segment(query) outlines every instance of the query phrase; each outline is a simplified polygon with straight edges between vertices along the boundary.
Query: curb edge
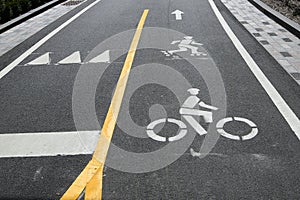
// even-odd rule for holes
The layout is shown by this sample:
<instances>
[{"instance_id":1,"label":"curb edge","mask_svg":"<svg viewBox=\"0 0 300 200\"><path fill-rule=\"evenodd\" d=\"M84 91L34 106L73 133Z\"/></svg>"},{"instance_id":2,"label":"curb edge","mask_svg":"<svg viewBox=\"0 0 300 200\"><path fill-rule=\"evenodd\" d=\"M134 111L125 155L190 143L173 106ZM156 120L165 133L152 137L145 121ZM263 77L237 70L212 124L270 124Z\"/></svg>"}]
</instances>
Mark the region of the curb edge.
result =
<instances>
[{"instance_id":1,"label":"curb edge","mask_svg":"<svg viewBox=\"0 0 300 200\"><path fill-rule=\"evenodd\" d=\"M300 25L293 21L289 19L280 13L274 10L270 7L261 1L259 0L247 0L266 15L285 28L297 37L300 38Z\"/></svg>"},{"instance_id":2,"label":"curb edge","mask_svg":"<svg viewBox=\"0 0 300 200\"><path fill-rule=\"evenodd\" d=\"M28 12L19 16L18 17L11 20L1 25L0 26L0 33L2 33L23 22L45 11L67 0L52 0L52 1L47 3Z\"/></svg>"}]
</instances>

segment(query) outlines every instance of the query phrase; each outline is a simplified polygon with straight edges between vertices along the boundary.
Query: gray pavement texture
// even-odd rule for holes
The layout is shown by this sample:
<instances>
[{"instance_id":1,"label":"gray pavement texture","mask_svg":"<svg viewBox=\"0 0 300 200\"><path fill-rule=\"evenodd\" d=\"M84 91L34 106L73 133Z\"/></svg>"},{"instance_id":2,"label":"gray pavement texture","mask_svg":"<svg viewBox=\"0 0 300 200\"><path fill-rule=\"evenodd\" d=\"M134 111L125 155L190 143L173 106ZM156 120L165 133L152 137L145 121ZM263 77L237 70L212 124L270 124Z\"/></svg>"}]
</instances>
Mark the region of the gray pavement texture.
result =
<instances>
[{"instance_id":1,"label":"gray pavement texture","mask_svg":"<svg viewBox=\"0 0 300 200\"><path fill-rule=\"evenodd\" d=\"M248 1L246 0L221 0L224 4L241 24L252 34L277 61L297 82L299 85L300 83L299 77L300 71L300 39L295 36L289 32L283 27L268 17L259 10Z\"/></svg>"},{"instance_id":2,"label":"gray pavement texture","mask_svg":"<svg viewBox=\"0 0 300 200\"><path fill-rule=\"evenodd\" d=\"M121 70L135 29L144 9L150 9L142 34L129 78L122 106L129 106L125 113L120 113L112 141L103 175L103 199L300 199L300 150L299 141L297 137L255 77L223 29L207 1L192 0L188 1L173 0L147 1L125 0L102 0L54 36L25 59L14 69L0 80L0 133L14 134L61 131L94 130L103 124ZM50 157L34 157L0 158L0 199L59 199L91 159L91 155L59 155ZM237 116L249 119L257 125L260 133L252 140L236 141L221 136L205 158L193 157L190 153L190 146L197 151L216 136L216 130L201 119L199 121L209 132L207 136L199 136L192 128L188 127L188 134L181 140L171 144L155 141L147 137L145 129L151 121L165 117L180 119L179 110L183 100L188 97L187 89L191 86L201 90L199 97L205 102L221 108L212 115L218 119L228 116ZM294 80L282 67L228 10L221 1L215 0L216 5L233 31L260 68L298 117L300 113L300 88ZM74 15L86 5L82 4L78 7L0 57L1 70L51 30ZM198 57L184 51L173 56L166 56L163 51L177 49L176 45L170 44L175 40L180 40L187 35L192 36L195 41L203 45L198 50L205 54ZM78 126L74 112L74 94L79 75L84 76L78 81L87 87L82 92L87 95L88 103L79 98L79 110L91 107L98 114L79 112L82 126ZM107 49L111 50L111 63L86 64L87 61ZM233 122L226 125L226 131L242 134L250 130L244 123ZM82 62L56 65L58 62L76 51L80 52ZM51 63L35 65L25 65L50 51ZM177 133L178 127L167 123L159 134L169 137ZM177 21L170 13L177 9L184 11L183 20ZM173 158L179 158L162 167L138 173L131 172L150 168L164 163ZM152 152L158 155L150 158L145 155ZM99 79L96 85L91 85L94 77ZM121 123L129 114L131 121ZM95 1L86 1L87 5ZM221 84L223 91L218 90Z\"/></svg>"},{"instance_id":3,"label":"gray pavement texture","mask_svg":"<svg viewBox=\"0 0 300 200\"><path fill-rule=\"evenodd\" d=\"M46 11L20 24L3 33L0 34L0 56L4 54L21 43L23 42L31 36L38 32L45 27L57 20L57 19L76 7L80 5L79 4L69 5L63 5L66 3L61 4L49 9ZM83 2L82 0L81 3Z\"/></svg>"}]
</instances>

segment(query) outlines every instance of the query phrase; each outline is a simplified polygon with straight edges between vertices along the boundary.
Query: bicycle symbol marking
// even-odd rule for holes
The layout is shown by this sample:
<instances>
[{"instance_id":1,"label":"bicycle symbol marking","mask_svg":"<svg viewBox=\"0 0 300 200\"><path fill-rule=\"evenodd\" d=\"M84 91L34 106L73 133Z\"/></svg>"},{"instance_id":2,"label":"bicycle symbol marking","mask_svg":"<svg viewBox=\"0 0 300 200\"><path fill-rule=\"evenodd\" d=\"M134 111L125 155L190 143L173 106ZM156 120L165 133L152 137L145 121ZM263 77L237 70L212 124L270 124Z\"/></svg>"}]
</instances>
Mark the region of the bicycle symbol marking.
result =
<instances>
[{"instance_id":1,"label":"bicycle symbol marking","mask_svg":"<svg viewBox=\"0 0 300 200\"><path fill-rule=\"evenodd\" d=\"M197 96L200 90L196 88L191 88L187 90L191 95L185 100L180 109L179 112L185 120L200 136L208 133L194 117L195 116L199 116L203 117L204 121L207 123L212 123L213 121L212 110L218 110L218 108L205 103ZM238 140L242 141L245 140L249 140L255 137L258 133L258 129L255 123L248 119L241 117L227 117L218 121L216 125L216 129L219 134L229 139L234 140ZM177 119L169 118L163 118L154 121L150 123L147 127L146 133L151 139L162 142L168 142L166 141L173 142L182 139L187 133L187 125L182 121ZM226 132L224 129L225 124L233 121L237 121L242 122L248 125L251 129L250 133L243 135L236 135ZM179 127L179 131L177 135L170 137L164 137L157 134L153 129L159 124L165 123L168 122L175 124ZM201 110L197 108L199 106L212 111Z\"/></svg>"},{"instance_id":2,"label":"bicycle symbol marking","mask_svg":"<svg viewBox=\"0 0 300 200\"><path fill-rule=\"evenodd\" d=\"M258 129L256 125L251 121L245 118L239 117L226 117L228 118L221 119L216 125L216 126L218 133L225 137L229 139L236 140L249 140L255 137L258 133ZM239 135L233 135L225 131L223 128L226 123L230 122L232 121L238 121L243 122L247 124L251 127L251 132L246 135L241 136Z\"/></svg>"}]
</instances>

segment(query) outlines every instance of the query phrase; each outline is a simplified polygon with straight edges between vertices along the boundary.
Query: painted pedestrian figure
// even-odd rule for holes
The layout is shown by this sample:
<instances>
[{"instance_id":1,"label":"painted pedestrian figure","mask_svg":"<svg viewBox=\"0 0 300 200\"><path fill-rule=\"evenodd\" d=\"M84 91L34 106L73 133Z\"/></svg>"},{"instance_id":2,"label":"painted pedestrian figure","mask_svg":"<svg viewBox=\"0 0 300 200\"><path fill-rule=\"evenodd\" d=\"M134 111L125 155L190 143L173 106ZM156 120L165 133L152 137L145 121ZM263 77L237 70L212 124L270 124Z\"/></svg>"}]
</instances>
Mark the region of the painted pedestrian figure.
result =
<instances>
[{"instance_id":1,"label":"painted pedestrian figure","mask_svg":"<svg viewBox=\"0 0 300 200\"><path fill-rule=\"evenodd\" d=\"M183 40L177 40L172 42L173 45L178 43L178 48L180 49L174 50L165 51L166 56L170 56L174 54L174 53L185 52L189 50L191 51L191 56L196 56L205 55L203 56L207 55L203 53L198 51L198 47L197 46L200 46L203 44L199 43L198 43L194 41L192 36L185 36ZM198 45L196 46L192 46L194 45Z\"/></svg>"}]
</instances>

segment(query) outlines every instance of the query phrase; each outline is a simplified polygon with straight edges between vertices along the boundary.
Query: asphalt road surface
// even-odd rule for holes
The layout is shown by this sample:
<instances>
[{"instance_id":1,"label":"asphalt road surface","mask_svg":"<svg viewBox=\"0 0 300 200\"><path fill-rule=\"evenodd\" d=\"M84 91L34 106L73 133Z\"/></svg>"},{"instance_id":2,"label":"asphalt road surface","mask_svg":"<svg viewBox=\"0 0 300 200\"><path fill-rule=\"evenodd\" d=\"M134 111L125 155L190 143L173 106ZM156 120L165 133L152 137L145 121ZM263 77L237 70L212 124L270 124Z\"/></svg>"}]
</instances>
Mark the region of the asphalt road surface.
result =
<instances>
[{"instance_id":1,"label":"asphalt road surface","mask_svg":"<svg viewBox=\"0 0 300 200\"><path fill-rule=\"evenodd\" d=\"M92 154L115 92L118 88L117 83L138 24L145 9L149 10L140 36L123 98L115 94L122 105L119 114L102 176L103 188L99 186L103 199L300 199L300 150L299 146L300 124L298 117L300 113L300 90L298 85L243 27L219 1L199 0L182 1L176 0L145 1L125 0L103 0L86 2L7 53L0 57L0 125L1 150L0 199L60 199L92 158ZM208 106L196 106L202 101ZM200 90L188 90L195 87Z\"/></svg>"}]
</instances>

